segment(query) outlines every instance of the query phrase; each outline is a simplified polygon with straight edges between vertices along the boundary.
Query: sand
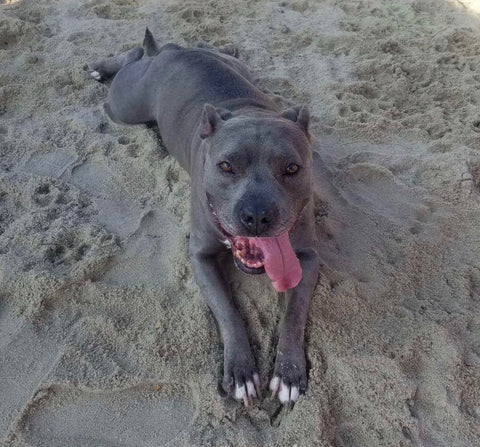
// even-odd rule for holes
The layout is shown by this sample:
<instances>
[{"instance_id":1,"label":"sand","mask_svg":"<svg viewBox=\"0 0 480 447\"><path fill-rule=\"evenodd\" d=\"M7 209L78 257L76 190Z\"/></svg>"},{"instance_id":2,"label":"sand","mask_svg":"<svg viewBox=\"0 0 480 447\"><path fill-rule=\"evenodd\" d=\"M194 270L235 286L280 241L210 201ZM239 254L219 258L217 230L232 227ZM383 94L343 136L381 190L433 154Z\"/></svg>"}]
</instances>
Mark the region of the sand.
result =
<instances>
[{"instance_id":1,"label":"sand","mask_svg":"<svg viewBox=\"0 0 480 447\"><path fill-rule=\"evenodd\" d=\"M411 0L239 1L158 2L151 0L36 1L2 0L0 6L0 445L21 447L97 446L306 446L367 447L386 446L471 447L480 445L480 9L478 1ZM289 412L267 397L266 388L273 367L277 326L283 312L283 295L275 293L267 278L248 278L229 265L235 298L248 328L265 393L264 399L249 409L218 394L223 353L215 323L196 286L187 254L189 227L189 178L163 147L155 131L144 126L119 127L101 112L108 88L87 78L87 62L124 51L141 42L147 25L159 40L188 43L201 38L213 44L234 43L258 77L260 85L294 103L309 103L315 144L315 187L322 268L310 310L307 332L310 389Z\"/></svg>"}]
</instances>

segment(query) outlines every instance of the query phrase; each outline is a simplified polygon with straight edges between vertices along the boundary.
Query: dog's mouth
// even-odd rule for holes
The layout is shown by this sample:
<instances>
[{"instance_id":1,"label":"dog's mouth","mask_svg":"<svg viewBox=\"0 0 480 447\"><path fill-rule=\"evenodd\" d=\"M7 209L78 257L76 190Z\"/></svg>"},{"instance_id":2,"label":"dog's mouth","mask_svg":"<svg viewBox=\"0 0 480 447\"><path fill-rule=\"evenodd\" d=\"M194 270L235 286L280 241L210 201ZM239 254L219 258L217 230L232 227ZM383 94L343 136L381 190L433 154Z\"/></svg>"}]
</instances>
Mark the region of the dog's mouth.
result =
<instances>
[{"instance_id":1,"label":"dog's mouth","mask_svg":"<svg viewBox=\"0 0 480 447\"><path fill-rule=\"evenodd\" d=\"M278 236L270 237L253 237L235 236L228 232L221 224L212 206L209 204L213 215L219 228L226 239L225 243L232 251L236 267L240 270L248 274L256 275L266 273L271 280L275 289L280 292L296 287L300 281L302 276L302 270L298 259L290 243L289 237L295 226L295 224L288 230Z\"/></svg>"},{"instance_id":2,"label":"dog's mouth","mask_svg":"<svg viewBox=\"0 0 480 447\"><path fill-rule=\"evenodd\" d=\"M264 255L262 250L254 242L255 238L251 238L231 235L223 229L220 224L219 224L231 247L234 258L235 265L241 270L249 274L261 274L265 273L264 262Z\"/></svg>"}]
</instances>

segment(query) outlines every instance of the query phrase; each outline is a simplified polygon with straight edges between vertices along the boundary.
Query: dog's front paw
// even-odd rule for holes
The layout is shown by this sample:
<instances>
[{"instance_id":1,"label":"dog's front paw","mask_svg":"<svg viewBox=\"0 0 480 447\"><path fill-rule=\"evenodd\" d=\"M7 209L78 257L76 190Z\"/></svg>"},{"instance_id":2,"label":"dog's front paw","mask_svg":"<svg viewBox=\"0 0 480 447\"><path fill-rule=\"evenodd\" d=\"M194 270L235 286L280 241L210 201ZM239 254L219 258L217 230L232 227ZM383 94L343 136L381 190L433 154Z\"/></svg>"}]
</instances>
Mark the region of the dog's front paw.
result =
<instances>
[{"instance_id":1,"label":"dog's front paw","mask_svg":"<svg viewBox=\"0 0 480 447\"><path fill-rule=\"evenodd\" d=\"M298 399L300 394L304 394L307 386L307 381L305 356L302 351L286 352L278 349L273 377L270 383L270 389L274 398L277 394L281 404L288 405L295 403Z\"/></svg>"},{"instance_id":2,"label":"dog's front paw","mask_svg":"<svg viewBox=\"0 0 480 447\"><path fill-rule=\"evenodd\" d=\"M258 374L256 370L255 363L249 347L242 347L238 346L225 347L224 358L224 376L222 384L223 388L229 395L237 400L243 401L246 407L251 403L253 399L260 398L260 383Z\"/></svg>"}]
</instances>

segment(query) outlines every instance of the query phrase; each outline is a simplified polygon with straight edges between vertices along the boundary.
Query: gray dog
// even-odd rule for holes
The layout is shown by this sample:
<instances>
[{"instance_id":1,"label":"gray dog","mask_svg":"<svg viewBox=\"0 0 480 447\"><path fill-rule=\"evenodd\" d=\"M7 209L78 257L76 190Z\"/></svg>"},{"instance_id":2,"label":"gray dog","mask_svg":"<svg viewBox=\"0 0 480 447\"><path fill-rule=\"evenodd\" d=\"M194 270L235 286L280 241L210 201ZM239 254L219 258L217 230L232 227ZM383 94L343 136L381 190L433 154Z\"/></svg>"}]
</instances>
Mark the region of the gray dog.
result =
<instances>
[{"instance_id":1,"label":"gray dog","mask_svg":"<svg viewBox=\"0 0 480 447\"><path fill-rule=\"evenodd\" d=\"M304 334L310 300L318 277L319 261L314 223L312 181L312 149L308 131L309 113L305 105L281 111L271 97L257 88L248 69L237 57L232 47L215 48L204 44L191 49L168 43L160 48L147 28L144 42L147 58L142 48L136 47L126 54L101 60L90 65L90 75L99 82L114 77L104 107L106 112L114 122L128 124L156 122L166 148L190 174L192 187L190 253L197 282L218 324L224 347L224 375L222 385L226 392L248 405L249 401L260 396L260 383L245 326L234 305L221 259L226 250L231 250L235 264L242 271L249 274L267 274L276 290L286 293L286 311L281 326L273 377L270 382L270 388L283 404L293 404L306 389L307 381L304 347Z\"/></svg>"}]
</instances>

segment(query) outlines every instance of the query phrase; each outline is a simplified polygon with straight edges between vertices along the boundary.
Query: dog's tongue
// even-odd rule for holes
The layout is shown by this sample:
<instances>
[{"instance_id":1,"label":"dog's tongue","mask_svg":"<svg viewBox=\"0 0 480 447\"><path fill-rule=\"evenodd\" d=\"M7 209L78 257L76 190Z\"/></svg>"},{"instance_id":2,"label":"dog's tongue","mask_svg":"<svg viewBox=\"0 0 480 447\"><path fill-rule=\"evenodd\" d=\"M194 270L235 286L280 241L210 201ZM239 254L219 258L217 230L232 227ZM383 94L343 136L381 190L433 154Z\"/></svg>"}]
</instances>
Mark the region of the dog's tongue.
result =
<instances>
[{"instance_id":1,"label":"dog's tongue","mask_svg":"<svg viewBox=\"0 0 480 447\"><path fill-rule=\"evenodd\" d=\"M302 276L302 271L300 263L294 252L290 243L288 231L280 236L268 238L252 238L255 246L262 250L264 257L264 267L267 274L273 283L274 288L279 292L283 292L288 289L296 287L300 281Z\"/></svg>"}]
</instances>

